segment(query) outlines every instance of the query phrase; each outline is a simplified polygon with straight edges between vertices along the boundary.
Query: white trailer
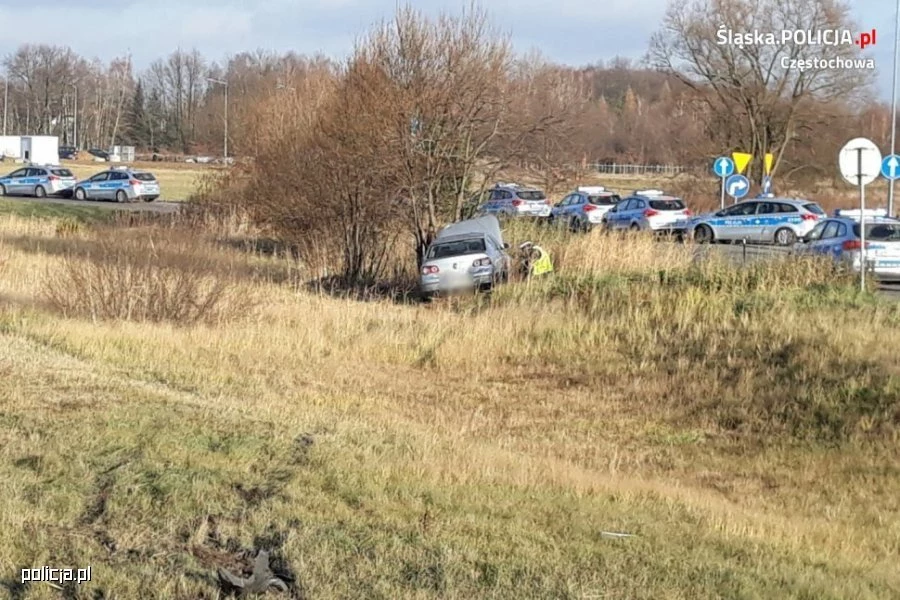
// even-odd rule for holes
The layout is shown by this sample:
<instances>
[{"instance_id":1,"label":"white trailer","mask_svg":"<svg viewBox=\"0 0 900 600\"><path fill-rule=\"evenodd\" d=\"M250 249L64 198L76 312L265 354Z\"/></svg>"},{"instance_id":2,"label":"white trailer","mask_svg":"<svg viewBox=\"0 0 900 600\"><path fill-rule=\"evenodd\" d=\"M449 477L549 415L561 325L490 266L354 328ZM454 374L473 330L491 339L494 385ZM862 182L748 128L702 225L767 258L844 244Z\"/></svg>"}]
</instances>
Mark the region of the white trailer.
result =
<instances>
[{"instance_id":1,"label":"white trailer","mask_svg":"<svg viewBox=\"0 0 900 600\"><path fill-rule=\"evenodd\" d=\"M0 158L16 160L21 158L21 136L0 136Z\"/></svg>"},{"instance_id":2,"label":"white trailer","mask_svg":"<svg viewBox=\"0 0 900 600\"><path fill-rule=\"evenodd\" d=\"M59 140L58 136L21 136L21 160L35 164L54 165L59 164Z\"/></svg>"}]
</instances>

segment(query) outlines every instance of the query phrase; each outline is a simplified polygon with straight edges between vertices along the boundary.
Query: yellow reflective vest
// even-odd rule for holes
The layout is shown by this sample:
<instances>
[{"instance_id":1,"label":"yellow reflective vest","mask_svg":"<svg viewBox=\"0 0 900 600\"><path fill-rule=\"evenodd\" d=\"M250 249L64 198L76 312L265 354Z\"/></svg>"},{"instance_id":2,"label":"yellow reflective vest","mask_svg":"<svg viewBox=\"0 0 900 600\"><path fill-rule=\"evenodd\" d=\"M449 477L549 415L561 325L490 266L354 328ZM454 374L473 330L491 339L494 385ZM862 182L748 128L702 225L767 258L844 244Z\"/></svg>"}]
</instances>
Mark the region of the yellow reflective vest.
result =
<instances>
[{"instance_id":1,"label":"yellow reflective vest","mask_svg":"<svg viewBox=\"0 0 900 600\"><path fill-rule=\"evenodd\" d=\"M553 270L553 265L549 254L542 248L537 245L533 246L533 251L538 253L539 257L531 263L531 275L536 276L552 272Z\"/></svg>"}]
</instances>

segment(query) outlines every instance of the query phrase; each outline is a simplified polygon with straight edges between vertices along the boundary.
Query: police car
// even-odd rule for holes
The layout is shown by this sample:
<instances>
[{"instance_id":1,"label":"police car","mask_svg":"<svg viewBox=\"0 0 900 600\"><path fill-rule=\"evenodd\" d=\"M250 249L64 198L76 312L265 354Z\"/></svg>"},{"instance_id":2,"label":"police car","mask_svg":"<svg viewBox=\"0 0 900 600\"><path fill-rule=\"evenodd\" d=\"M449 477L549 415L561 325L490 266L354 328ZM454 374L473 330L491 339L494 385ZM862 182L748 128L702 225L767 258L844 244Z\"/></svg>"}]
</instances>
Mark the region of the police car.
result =
<instances>
[{"instance_id":1,"label":"police car","mask_svg":"<svg viewBox=\"0 0 900 600\"><path fill-rule=\"evenodd\" d=\"M581 186L566 196L551 209L550 219L553 224L565 224L571 231L590 231L594 226L602 223L603 215L622 200L619 195L601 186Z\"/></svg>"},{"instance_id":2,"label":"police car","mask_svg":"<svg viewBox=\"0 0 900 600\"><path fill-rule=\"evenodd\" d=\"M42 198L51 195L70 195L76 180L75 176L69 169L58 166L48 165L30 165L16 170L3 177L0 177L0 196L32 196Z\"/></svg>"},{"instance_id":3,"label":"police car","mask_svg":"<svg viewBox=\"0 0 900 600\"><path fill-rule=\"evenodd\" d=\"M495 185L489 192L487 199L479 209L479 213L484 215L491 214L498 216L517 217L521 216L534 217L549 217L551 213L551 206L544 192L540 189L521 186L513 183L503 183Z\"/></svg>"},{"instance_id":4,"label":"police car","mask_svg":"<svg viewBox=\"0 0 900 600\"><path fill-rule=\"evenodd\" d=\"M687 225L691 212L681 198L666 194L661 190L637 190L631 195L603 214L602 220L608 230L645 230L680 234Z\"/></svg>"},{"instance_id":5,"label":"police car","mask_svg":"<svg viewBox=\"0 0 900 600\"><path fill-rule=\"evenodd\" d=\"M764 197L743 201L719 211L702 215L691 219L685 231L687 237L699 243L710 243L720 241L736 241L743 240L756 243L773 243L783 246L791 246L813 229L827 213L816 203L805 199Z\"/></svg>"},{"instance_id":6,"label":"police car","mask_svg":"<svg viewBox=\"0 0 900 600\"><path fill-rule=\"evenodd\" d=\"M796 253L829 256L858 272L860 268L863 244L861 235L862 231L860 210L838 210L833 217L822 220L796 245ZM900 220L888 217L885 210L865 211L865 251L867 268L880 280L900 281Z\"/></svg>"},{"instance_id":7,"label":"police car","mask_svg":"<svg viewBox=\"0 0 900 600\"><path fill-rule=\"evenodd\" d=\"M138 200L151 201L156 200L160 194L160 186L154 175L148 172L136 170L126 167L118 167L99 173L85 180L77 182L74 186L74 197L79 200L114 200L118 202L125 202Z\"/></svg>"}]
</instances>

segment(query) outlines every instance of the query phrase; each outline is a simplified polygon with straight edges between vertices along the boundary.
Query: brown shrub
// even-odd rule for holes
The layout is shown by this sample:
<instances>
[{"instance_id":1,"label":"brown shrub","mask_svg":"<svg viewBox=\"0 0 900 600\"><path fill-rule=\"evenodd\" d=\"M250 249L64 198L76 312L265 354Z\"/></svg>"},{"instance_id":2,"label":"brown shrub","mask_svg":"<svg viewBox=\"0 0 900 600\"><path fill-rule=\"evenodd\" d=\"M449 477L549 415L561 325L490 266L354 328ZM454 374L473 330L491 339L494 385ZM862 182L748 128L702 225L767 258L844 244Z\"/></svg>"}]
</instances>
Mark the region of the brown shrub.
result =
<instances>
[{"instance_id":1,"label":"brown shrub","mask_svg":"<svg viewBox=\"0 0 900 600\"><path fill-rule=\"evenodd\" d=\"M211 248L185 240L163 239L157 231L149 235L131 238L103 239L83 251L71 253L46 271L42 284L42 296L49 306L66 316L87 317L93 320L167 321L183 325L228 321L246 313L256 304L252 291L240 285L237 265L214 255Z\"/></svg>"}]
</instances>

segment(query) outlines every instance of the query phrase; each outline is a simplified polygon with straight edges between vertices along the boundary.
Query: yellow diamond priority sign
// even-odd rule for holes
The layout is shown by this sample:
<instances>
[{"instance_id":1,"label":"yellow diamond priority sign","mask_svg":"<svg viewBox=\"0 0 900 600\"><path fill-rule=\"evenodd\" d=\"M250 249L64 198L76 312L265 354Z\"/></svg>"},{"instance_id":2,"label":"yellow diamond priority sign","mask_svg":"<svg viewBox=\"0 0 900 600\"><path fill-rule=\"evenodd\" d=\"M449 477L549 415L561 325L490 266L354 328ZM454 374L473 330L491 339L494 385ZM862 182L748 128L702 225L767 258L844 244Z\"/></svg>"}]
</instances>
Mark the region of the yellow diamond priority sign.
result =
<instances>
[{"instance_id":1,"label":"yellow diamond priority sign","mask_svg":"<svg viewBox=\"0 0 900 600\"><path fill-rule=\"evenodd\" d=\"M742 174L746 168L752 158L752 155L748 153L738 152L734 152L732 155L735 165L737 173Z\"/></svg>"}]
</instances>

